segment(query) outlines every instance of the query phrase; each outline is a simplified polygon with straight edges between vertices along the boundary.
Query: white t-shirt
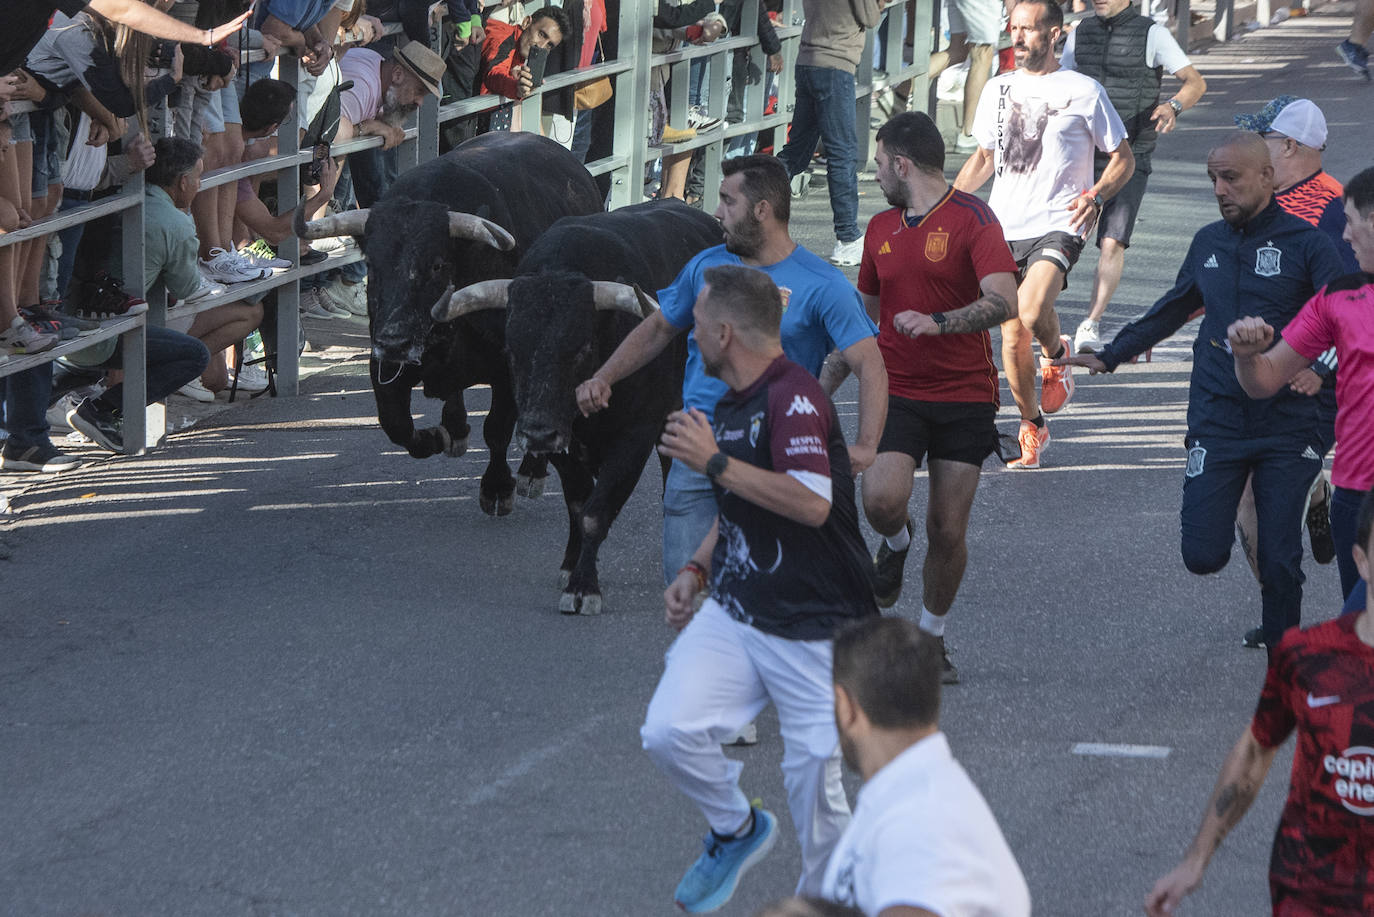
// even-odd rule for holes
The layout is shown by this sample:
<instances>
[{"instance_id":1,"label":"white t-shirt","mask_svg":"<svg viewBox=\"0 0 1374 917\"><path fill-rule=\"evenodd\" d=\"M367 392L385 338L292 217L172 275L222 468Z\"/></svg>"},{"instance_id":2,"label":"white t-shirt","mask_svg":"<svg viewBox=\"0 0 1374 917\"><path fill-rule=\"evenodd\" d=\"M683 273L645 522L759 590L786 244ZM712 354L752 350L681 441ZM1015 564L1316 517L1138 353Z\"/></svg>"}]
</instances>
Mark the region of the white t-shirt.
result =
<instances>
[{"instance_id":1,"label":"white t-shirt","mask_svg":"<svg viewBox=\"0 0 1374 917\"><path fill-rule=\"evenodd\" d=\"M340 111L355 127L365 121L375 118L381 109L384 101L381 86L381 69L384 59L379 53L365 48L351 48L345 52L339 60L340 82L352 80L354 84L352 88L340 94Z\"/></svg>"},{"instance_id":2,"label":"white t-shirt","mask_svg":"<svg viewBox=\"0 0 1374 917\"><path fill-rule=\"evenodd\" d=\"M938 732L914 744L878 772L861 789L852 819L831 855L822 886L822 897L855 907L871 917L896 906L920 907L943 917L1030 917L1030 891L989 807L960 764L953 757L944 734Z\"/></svg>"},{"instance_id":3,"label":"white t-shirt","mask_svg":"<svg viewBox=\"0 0 1374 917\"><path fill-rule=\"evenodd\" d=\"M1145 63L1149 68L1162 67L1168 72L1173 74L1190 65L1190 61L1168 29L1157 23L1148 30L1145 54ZM1076 70L1074 53L1076 33L1076 29L1069 34L1060 57L1061 68Z\"/></svg>"},{"instance_id":4,"label":"white t-shirt","mask_svg":"<svg viewBox=\"0 0 1374 917\"><path fill-rule=\"evenodd\" d=\"M1127 138L1125 128L1102 86L1090 77L1061 68L1049 74L1033 75L1019 70L990 79L979 100L971 134L982 148L993 150L995 175L989 202L1009 242L1037 238L1054 231L1071 232L1069 204L1094 184L1094 148L1111 153Z\"/></svg>"}]
</instances>

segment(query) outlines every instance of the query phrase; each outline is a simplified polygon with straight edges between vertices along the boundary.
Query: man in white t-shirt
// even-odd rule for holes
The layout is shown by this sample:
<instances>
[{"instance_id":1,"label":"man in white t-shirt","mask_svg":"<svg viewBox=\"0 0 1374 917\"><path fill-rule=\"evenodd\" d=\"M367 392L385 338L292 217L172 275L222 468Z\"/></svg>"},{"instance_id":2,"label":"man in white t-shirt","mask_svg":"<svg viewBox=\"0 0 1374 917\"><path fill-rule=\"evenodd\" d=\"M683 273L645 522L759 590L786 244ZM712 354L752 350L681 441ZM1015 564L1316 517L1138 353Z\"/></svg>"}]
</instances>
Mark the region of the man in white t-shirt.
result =
<instances>
[{"instance_id":1,"label":"man in white t-shirt","mask_svg":"<svg viewBox=\"0 0 1374 917\"><path fill-rule=\"evenodd\" d=\"M1066 367L1054 367L1053 360L1067 351L1070 339L1062 334L1054 303L1104 206L1127 182L1135 166L1125 128L1101 85L1082 74L1061 68L1052 51L1063 30L1063 12L1054 0L1021 0L1012 11L1009 25L1018 70L990 79L980 99L972 134L980 147L963 166L954 184L957 190L974 192L996 174L989 202L1003 228L1021 272L1018 294L1019 318L1002 325L1003 364L1022 419L1018 436L1022 455L1008 464L1015 468L1037 468L1050 435L1043 413L1056 413L1073 395L1073 379ZM1031 336L1041 344L1041 390L1037 395ZM1094 180L1094 150L1110 157L1099 178Z\"/></svg>"},{"instance_id":2,"label":"man in white t-shirt","mask_svg":"<svg viewBox=\"0 0 1374 917\"><path fill-rule=\"evenodd\" d=\"M938 644L905 619L870 617L851 624L836 634L832 658L836 721L844 760L865 779L851 820L831 856L822 885L822 897L857 908L867 917L1027 917L1031 912L1028 887L988 805L953 754L938 726L941 656Z\"/></svg>"},{"instance_id":3,"label":"man in white t-shirt","mask_svg":"<svg viewBox=\"0 0 1374 917\"><path fill-rule=\"evenodd\" d=\"M1078 327L1074 340L1075 353L1092 353L1102 345L1098 325L1119 284L1130 239L1151 170L1151 157L1158 135L1172 131L1180 114L1194 106L1206 91L1206 83L1167 28L1139 13L1129 0L1093 0L1094 16L1081 21L1076 29L1070 33L1060 58L1061 67L1082 73L1101 83L1127 130L1136 169L1123 189L1107 202L1098 224L1097 243L1100 250L1089 315ZM1179 91L1166 101L1161 101L1162 73L1166 70L1182 81ZM1095 157L1095 176L1100 178L1109 158L1099 152Z\"/></svg>"}]
</instances>

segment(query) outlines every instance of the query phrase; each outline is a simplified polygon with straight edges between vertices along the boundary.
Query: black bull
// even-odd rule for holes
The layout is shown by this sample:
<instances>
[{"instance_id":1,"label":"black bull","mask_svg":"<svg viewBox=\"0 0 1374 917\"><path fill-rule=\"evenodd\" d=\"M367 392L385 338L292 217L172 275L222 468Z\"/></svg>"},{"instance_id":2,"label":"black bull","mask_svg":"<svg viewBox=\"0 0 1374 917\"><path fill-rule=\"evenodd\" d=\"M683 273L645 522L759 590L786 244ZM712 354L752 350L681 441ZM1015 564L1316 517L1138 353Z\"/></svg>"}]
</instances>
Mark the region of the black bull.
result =
<instances>
[{"instance_id":1,"label":"black bull","mask_svg":"<svg viewBox=\"0 0 1374 917\"><path fill-rule=\"evenodd\" d=\"M430 311L454 291L477 281L510 277L532 243L562 216L601 212L603 200L592 178L578 160L558 143L531 133L492 132L478 137L403 174L370 211L350 211L307 224L298 209L295 229L303 239L346 234L357 236L367 260L371 374L380 425L390 440L418 459L444 452L454 457L465 452L470 431L464 400L464 389L481 383L491 386L491 406L482 428L490 459L481 480L479 503L485 513L503 515L512 511L515 482L506 459L517 415L504 350L503 318L481 312L447 324L434 324ZM422 382L425 396L444 401L440 425L417 430L411 415L411 389ZM521 467L522 478L543 474L543 462L527 463Z\"/></svg>"},{"instance_id":2,"label":"black bull","mask_svg":"<svg viewBox=\"0 0 1374 917\"><path fill-rule=\"evenodd\" d=\"M596 565L598 552L613 522L634 489L670 412L680 405L686 346L685 334L647 364L613 386L608 409L584 418L576 408L575 387L591 376L655 305L647 296L637 296L631 285L651 292L669 285L692 256L722 240L720 226L712 217L679 202L651 202L606 213L562 218L527 251L512 280L478 284L454 294L448 306L436 308L436 316L505 315L505 339L519 418L517 432L520 445L533 455L548 454L561 479L570 524L561 570L568 578L558 607L565 613L598 614L603 606Z\"/></svg>"}]
</instances>

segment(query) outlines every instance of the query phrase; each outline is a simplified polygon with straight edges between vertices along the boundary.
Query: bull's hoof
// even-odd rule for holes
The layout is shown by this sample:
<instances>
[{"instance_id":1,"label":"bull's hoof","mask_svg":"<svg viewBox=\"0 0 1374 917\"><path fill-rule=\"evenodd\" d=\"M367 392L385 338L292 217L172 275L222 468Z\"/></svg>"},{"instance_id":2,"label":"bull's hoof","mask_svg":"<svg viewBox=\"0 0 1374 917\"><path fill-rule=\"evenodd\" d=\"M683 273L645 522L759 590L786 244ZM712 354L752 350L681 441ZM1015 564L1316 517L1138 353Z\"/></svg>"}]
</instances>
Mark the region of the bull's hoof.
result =
<instances>
[{"instance_id":1,"label":"bull's hoof","mask_svg":"<svg viewBox=\"0 0 1374 917\"><path fill-rule=\"evenodd\" d=\"M559 611L564 614L570 615L577 614L585 616L596 616L602 613L603 603L602 596L595 594L580 595L566 592L560 596Z\"/></svg>"},{"instance_id":2,"label":"bull's hoof","mask_svg":"<svg viewBox=\"0 0 1374 917\"><path fill-rule=\"evenodd\" d=\"M505 516L512 513L514 506L514 492L495 498L484 493L479 494L479 505L482 512L491 516Z\"/></svg>"},{"instance_id":3,"label":"bull's hoof","mask_svg":"<svg viewBox=\"0 0 1374 917\"><path fill-rule=\"evenodd\" d=\"M559 571L559 586L560 590L566 589L570 580L571 574L570 570L563 569Z\"/></svg>"},{"instance_id":4,"label":"bull's hoof","mask_svg":"<svg viewBox=\"0 0 1374 917\"><path fill-rule=\"evenodd\" d=\"M447 456L455 458L463 456L466 452L468 448L468 439L465 437L458 439L452 439L450 434L446 434L449 438L444 448L444 452Z\"/></svg>"},{"instance_id":5,"label":"bull's hoof","mask_svg":"<svg viewBox=\"0 0 1374 917\"><path fill-rule=\"evenodd\" d=\"M537 477L517 475L516 480L516 491L520 496L533 499L540 497L543 493L548 475Z\"/></svg>"}]
</instances>

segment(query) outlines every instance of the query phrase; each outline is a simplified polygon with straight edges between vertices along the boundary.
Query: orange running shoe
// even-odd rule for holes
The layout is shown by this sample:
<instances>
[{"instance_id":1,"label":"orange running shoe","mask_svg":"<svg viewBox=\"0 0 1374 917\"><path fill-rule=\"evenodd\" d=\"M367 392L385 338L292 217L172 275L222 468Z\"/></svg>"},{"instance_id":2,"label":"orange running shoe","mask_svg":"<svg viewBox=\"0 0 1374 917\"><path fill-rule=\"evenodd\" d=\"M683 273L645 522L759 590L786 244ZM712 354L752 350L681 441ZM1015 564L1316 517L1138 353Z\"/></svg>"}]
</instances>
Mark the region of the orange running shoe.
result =
<instances>
[{"instance_id":1,"label":"orange running shoe","mask_svg":"<svg viewBox=\"0 0 1374 917\"><path fill-rule=\"evenodd\" d=\"M1053 361L1046 356L1041 356L1041 377L1042 383L1040 400L1043 413L1050 414L1058 412L1072 399L1075 389L1071 366L1052 366ZM1061 341L1065 349L1064 356L1072 355L1072 339L1066 335L1061 335Z\"/></svg>"},{"instance_id":2,"label":"orange running shoe","mask_svg":"<svg viewBox=\"0 0 1374 917\"><path fill-rule=\"evenodd\" d=\"M1008 463L1007 467L1011 469L1039 469L1041 456L1050 438L1047 421L1044 427L1038 427L1031 421L1022 420L1019 427L1018 440L1021 451L1020 457Z\"/></svg>"}]
</instances>

